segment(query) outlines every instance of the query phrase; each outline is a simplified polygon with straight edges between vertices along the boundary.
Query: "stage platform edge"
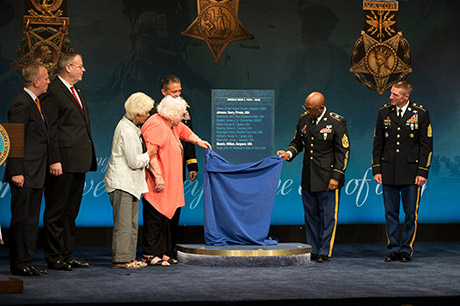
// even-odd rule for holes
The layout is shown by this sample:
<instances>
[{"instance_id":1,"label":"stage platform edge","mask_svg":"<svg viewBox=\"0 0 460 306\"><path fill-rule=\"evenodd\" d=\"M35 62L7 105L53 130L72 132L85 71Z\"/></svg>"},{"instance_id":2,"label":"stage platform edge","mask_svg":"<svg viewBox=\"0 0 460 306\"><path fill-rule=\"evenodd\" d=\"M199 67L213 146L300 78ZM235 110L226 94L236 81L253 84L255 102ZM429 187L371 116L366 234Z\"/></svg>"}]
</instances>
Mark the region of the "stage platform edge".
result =
<instances>
[{"instance_id":1,"label":"stage platform edge","mask_svg":"<svg viewBox=\"0 0 460 306\"><path fill-rule=\"evenodd\" d=\"M280 243L276 245L238 245L216 246L211 246L203 244L177 244L178 259L181 264L203 266L217 266L221 267L230 266L261 267L294 266L310 264L311 246L303 243Z\"/></svg>"}]
</instances>

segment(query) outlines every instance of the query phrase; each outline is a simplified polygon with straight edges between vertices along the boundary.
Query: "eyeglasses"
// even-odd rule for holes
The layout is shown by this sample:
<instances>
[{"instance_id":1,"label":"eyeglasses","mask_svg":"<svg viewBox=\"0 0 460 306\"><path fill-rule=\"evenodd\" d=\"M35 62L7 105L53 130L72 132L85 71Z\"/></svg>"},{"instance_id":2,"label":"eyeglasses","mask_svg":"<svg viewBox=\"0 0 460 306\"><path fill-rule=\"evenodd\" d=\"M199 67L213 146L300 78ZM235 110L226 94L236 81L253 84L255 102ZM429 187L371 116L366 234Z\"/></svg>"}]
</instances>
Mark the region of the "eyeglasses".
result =
<instances>
[{"instance_id":1,"label":"eyeglasses","mask_svg":"<svg viewBox=\"0 0 460 306\"><path fill-rule=\"evenodd\" d=\"M324 106L325 105L320 105L314 108L307 107L304 105L302 105L302 107L305 111L310 113L319 109L323 108Z\"/></svg>"},{"instance_id":2,"label":"eyeglasses","mask_svg":"<svg viewBox=\"0 0 460 306\"><path fill-rule=\"evenodd\" d=\"M68 64L70 65L80 69L84 69L84 66L82 65Z\"/></svg>"}]
</instances>

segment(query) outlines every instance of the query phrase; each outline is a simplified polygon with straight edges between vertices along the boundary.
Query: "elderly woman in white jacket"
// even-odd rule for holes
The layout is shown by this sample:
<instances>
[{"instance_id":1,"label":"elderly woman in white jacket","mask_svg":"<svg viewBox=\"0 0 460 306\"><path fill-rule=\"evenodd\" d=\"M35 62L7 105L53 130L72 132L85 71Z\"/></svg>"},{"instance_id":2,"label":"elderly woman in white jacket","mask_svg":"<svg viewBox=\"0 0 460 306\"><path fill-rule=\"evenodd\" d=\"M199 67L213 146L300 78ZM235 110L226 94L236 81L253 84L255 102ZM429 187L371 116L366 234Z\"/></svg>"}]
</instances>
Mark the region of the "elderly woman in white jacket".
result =
<instances>
[{"instance_id":1,"label":"elderly woman in white jacket","mask_svg":"<svg viewBox=\"0 0 460 306\"><path fill-rule=\"evenodd\" d=\"M154 153L151 147L144 152L140 129L138 125L144 123L149 116L149 111L154 107L154 101L143 93L139 92L131 95L125 103L125 115L119 122L114 132L111 155L107 171L104 178L105 190L110 195L110 201L113 207L113 216L114 222L112 248L112 268L139 268L147 265L142 262L136 260L138 226L139 199L148 189L145 178L145 168L149 163L150 156Z\"/></svg>"}]
</instances>

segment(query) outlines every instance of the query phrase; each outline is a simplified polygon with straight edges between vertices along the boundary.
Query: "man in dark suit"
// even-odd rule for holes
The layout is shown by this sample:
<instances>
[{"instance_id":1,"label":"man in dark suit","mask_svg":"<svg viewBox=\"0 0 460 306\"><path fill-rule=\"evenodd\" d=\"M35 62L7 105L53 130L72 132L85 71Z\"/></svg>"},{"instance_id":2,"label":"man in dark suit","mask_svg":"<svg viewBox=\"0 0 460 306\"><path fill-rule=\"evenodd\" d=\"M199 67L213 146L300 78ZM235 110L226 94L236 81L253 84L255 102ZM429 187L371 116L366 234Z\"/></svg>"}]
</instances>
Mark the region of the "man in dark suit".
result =
<instances>
[{"instance_id":1,"label":"man in dark suit","mask_svg":"<svg viewBox=\"0 0 460 306\"><path fill-rule=\"evenodd\" d=\"M50 82L47 69L41 64L32 64L23 68L22 75L24 82L24 89L13 101L8 112L8 122L24 124L25 139L24 158L7 158L4 181L9 183L11 195L10 252L10 272L15 275L34 276L46 274L46 270L37 269L32 263L36 244L41 202L47 169L47 156L49 140L47 120L41 109L38 96L46 92Z\"/></svg>"},{"instance_id":2,"label":"man in dark suit","mask_svg":"<svg viewBox=\"0 0 460 306\"><path fill-rule=\"evenodd\" d=\"M66 53L61 55L57 65L58 75L50 84L48 92L44 97L42 105L49 121L50 131L49 172L45 187L45 203L44 224L47 242L45 249L45 256L49 269L68 270L81 267L89 267L89 263L81 262L73 257L75 238L75 221L78 215L83 193L86 172L95 171L97 166L95 152L91 134L89 110L82 91L74 85L81 80L85 71L81 54Z\"/></svg>"},{"instance_id":3,"label":"man in dark suit","mask_svg":"<svg viewBox=\"0 0 460 306\"><path fill-rule=\"evenodd\" d=\"M382 186L384 202L387 237L388 241L387 248L388 255L384 262L400 261L405 262L411 261L417 226L417 218L421 192L421 186L426 183L431 162L433 145L432 130L428 111L423 106L409 102L412 86L409 81L403 80L392 86L390 98L391 103L384 105L379 111L375 129L372 159L372 167L375 181ZM401 198L405 216L402 238L400 241L399 220L400 202Z\"/></svg>"},{"instance_id":4,"label":"man in dark suit","mask_svg":"<svg viewBox=\"0 0 460 306\"><path fill-rule=\"evenodd\" d=\"M332 253L337 223L340 189L344 184L344 174L348 164L350 148L346 120L341 116L328 110L325 106L325 98L320 92L313 92L307 96L304 106L306 112L300 116L297 124L295 136L285 151L281 150L277 152L281 159L291 161L305 148L304 154L301 186L305 217L307 242L312 246L311 259L320 262L327 262Z\"/></svg>"}]
</instances>

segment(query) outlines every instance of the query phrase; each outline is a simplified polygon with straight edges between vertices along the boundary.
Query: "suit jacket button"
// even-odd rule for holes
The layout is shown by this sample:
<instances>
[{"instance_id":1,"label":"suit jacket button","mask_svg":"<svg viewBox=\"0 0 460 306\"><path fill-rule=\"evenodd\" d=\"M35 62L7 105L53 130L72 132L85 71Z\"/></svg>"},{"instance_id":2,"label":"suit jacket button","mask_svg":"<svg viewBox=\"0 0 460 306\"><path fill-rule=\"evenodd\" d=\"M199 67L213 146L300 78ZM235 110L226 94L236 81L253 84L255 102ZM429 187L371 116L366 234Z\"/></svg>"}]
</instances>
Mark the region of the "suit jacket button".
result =
<instances>
[{"instance_id":1,"label":"suit jacket button","mask_svg":"<svg viewBox=\"0 0 460 306\"><path fill-rule=\"evenodd\" d=\"M398 154L400 150L398 149L396 149L396 151Z\"/></svg>"},{"instance_id":2,"label":"suit jacket button","mask_svg":"<svg viewBox=\"0 0 460 306\"><path fill-rule=\"evenodd\" d=\"M310 159L313 160L313 156L311 156Z\"/></svg>"}]
</instances>

